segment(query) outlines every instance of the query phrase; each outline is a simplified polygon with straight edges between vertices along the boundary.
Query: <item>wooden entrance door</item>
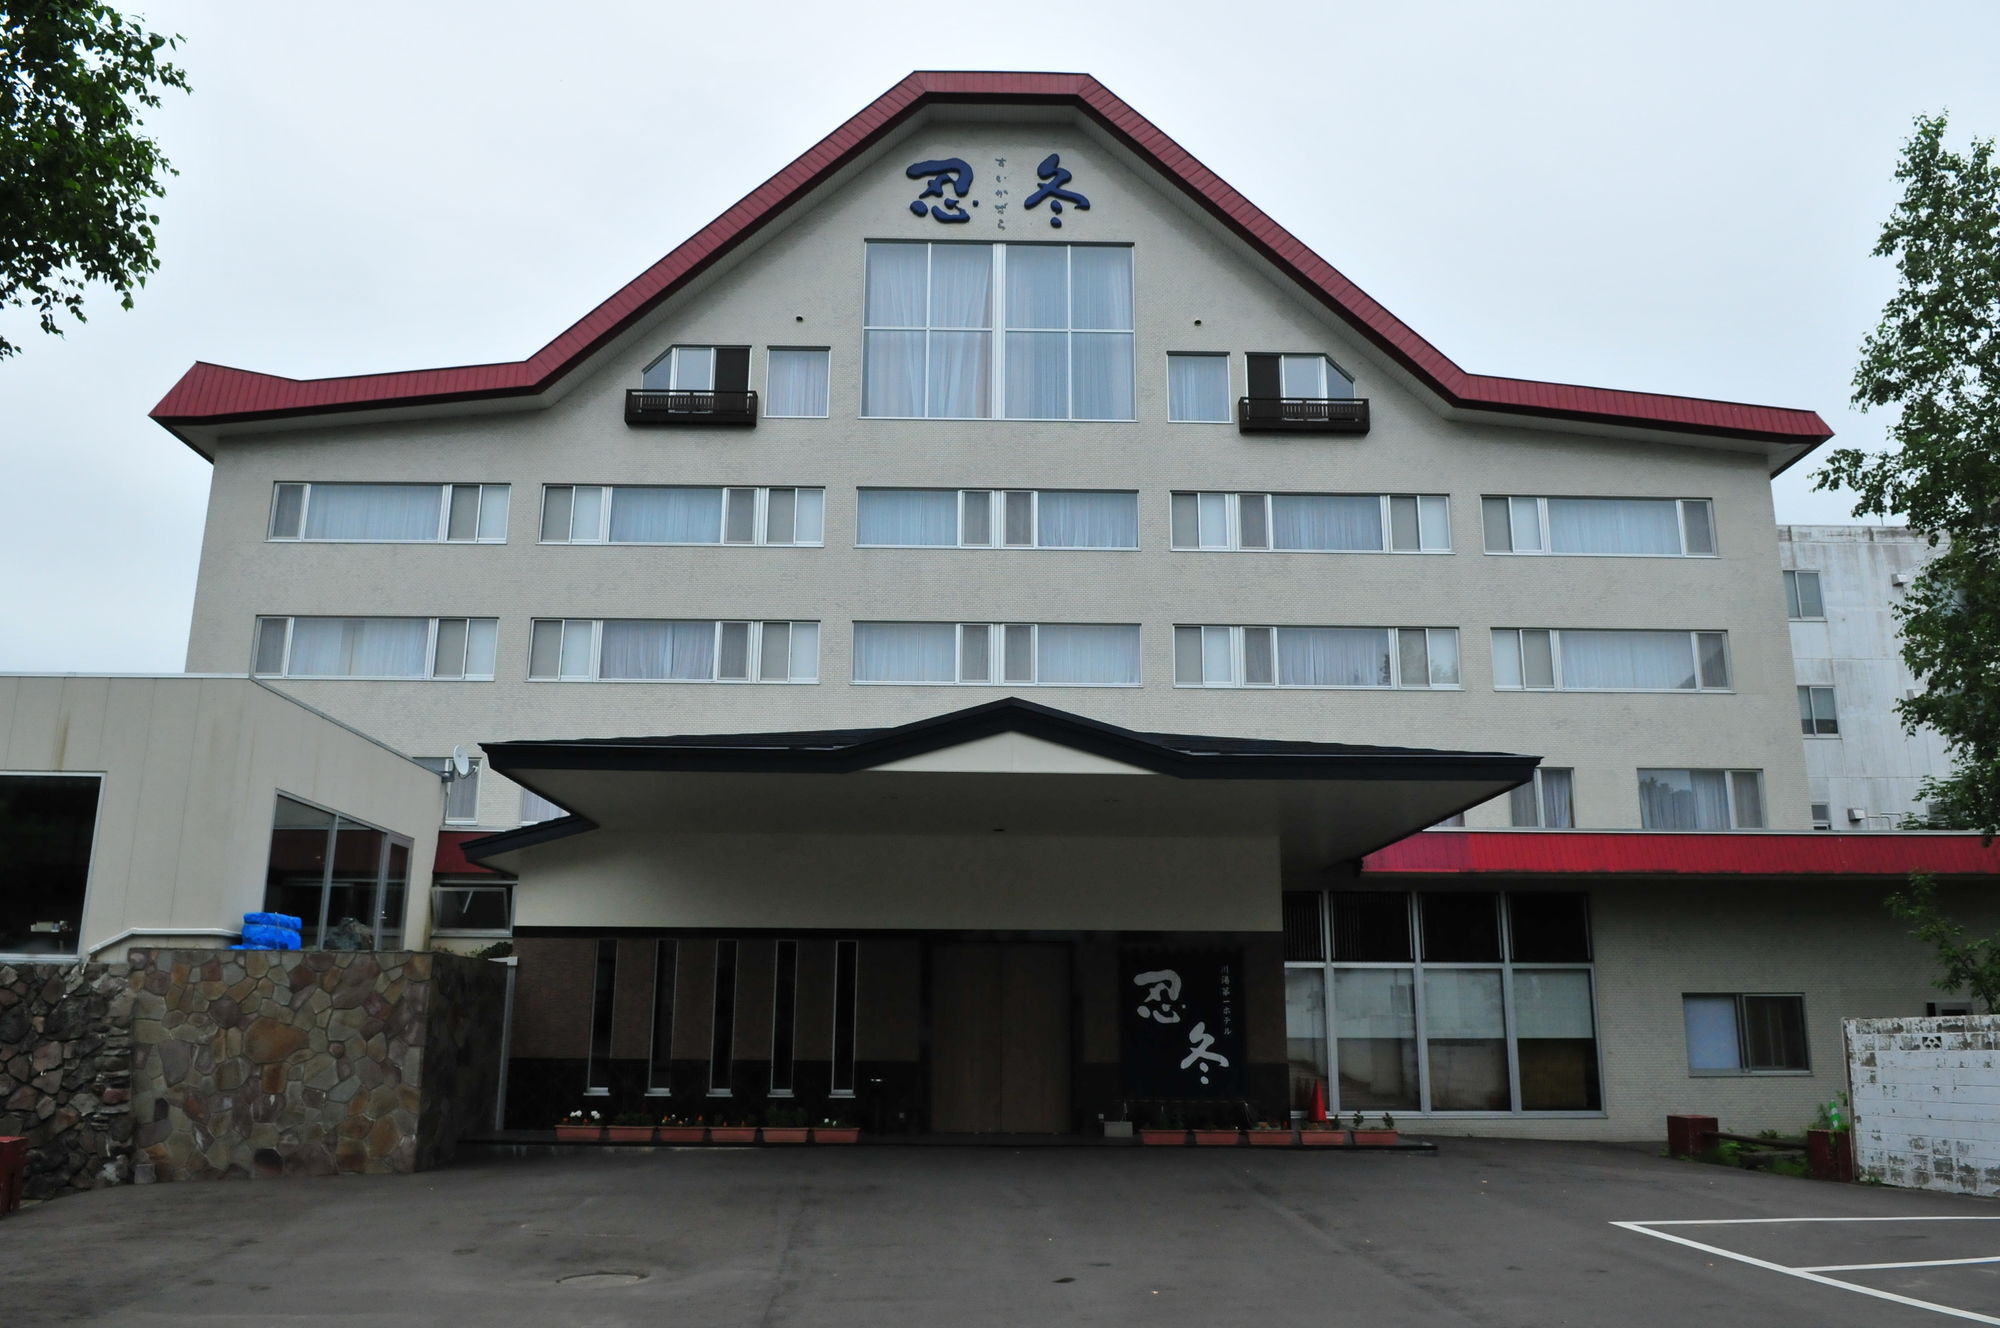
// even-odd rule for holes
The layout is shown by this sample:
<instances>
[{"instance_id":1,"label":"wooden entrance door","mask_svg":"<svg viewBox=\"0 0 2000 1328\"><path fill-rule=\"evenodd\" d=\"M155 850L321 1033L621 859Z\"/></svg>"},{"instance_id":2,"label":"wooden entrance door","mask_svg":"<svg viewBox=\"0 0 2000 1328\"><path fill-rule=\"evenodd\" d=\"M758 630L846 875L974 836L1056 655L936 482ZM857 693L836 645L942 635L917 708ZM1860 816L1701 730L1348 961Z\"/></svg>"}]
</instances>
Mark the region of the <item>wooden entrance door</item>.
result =
<instances>
[{"instance_id":1,"label":"wooden entrance door","mask_svg":"<svg viewBox=\"0 0 2000 1328\"><path fill-rule=\"evenodd\" d=\"M1065 1133L1070 1127L1069 1048L1070 957L1067 946L1041 943L945 943L932 949L931 1128L940 1133Z\"/></svg>"}]
</instances>

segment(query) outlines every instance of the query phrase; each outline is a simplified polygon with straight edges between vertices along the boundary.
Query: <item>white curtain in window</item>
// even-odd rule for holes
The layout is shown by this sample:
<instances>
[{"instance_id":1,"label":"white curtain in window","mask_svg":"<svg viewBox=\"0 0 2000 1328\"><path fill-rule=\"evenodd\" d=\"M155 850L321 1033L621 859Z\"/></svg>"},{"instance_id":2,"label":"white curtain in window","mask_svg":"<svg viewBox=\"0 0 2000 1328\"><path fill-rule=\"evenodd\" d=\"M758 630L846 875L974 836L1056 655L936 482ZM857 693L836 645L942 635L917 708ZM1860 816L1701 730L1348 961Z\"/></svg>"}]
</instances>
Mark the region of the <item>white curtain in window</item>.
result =
<instances>
[{"instance_id":1,"label":"white curtain in window","mask_svg":"<svg viewBox=\"0 0 2000 1328\"><path fill-rule=\"evenodd\" d=\"M1037 499L1038 546L1058 548L1136 548L1138 543L1138 507L1136 494L1075 491L1042 490Z\"/></svg>"},{"instance_id":2,"label":"white curtain in window","mask_svg":"<svg viewBox=\"0 0 2000 1328\"><path fill-rule=\"evenodd\" d=\"M991 308L992 250L988 245L942 244L931 246L930 273L929 326L933 328L990 329L992 325Z\"/></svg>"},{"instance_id":3,"label":"white curtain in window","mask_svg":"<svg viewBox=\"0 0 2000 1328\"><path fill-rule=\"evenodd\" d=\"M1648 829L1701 830L1721 830L1730 828L1724 772L1717 770L1643 769L1639 771L1642 827Z\"/></svg>"},{"instance_id":4,"label":"white curtain in window","mask_svg":"<svg viewBox=\"0 0 2000 1328\"><path fill-rule=\"evenodd\" d=\"M1063 332L1011 332L1007 334L1006 395L1006 416L1017 419L1064 419L1069 417L1069 337Z\"/></svg>"},{"instance_id":5,"label":"white curtain in window","mask_svg":"<svg viewBox=\"0 0 2000 1328\"><path fill-rule=\"evenodd\" d=\"M1069 249L1071 273L1071 327L1075 329L1130 332L1133 328L1133 308L1131 250L1124 247L1078 246ZM1018 250L1009 249L1010 262Z\"/></svg>"},{"instance_id":6,"label":"white curtain in window","mask_svg":"<svg viewBox=\"0 0 2000 1328\"><path fill-rule=\"evenodd\" d=\"M1384 546L1380 498L1373 495L1320 495L1272 494L1272 544L1278 550L1380 551Z\"/></svg>"},{"instance_id":7,"label":"white curtain in window","mask_svg":"<svg viewBox=\"0 0 2000 1328\"><path fill-rule=\"evenodd\" d=\"M1572 770L1545 768L1539 771L1541 798L1541 825L1547 828L1573 828Z\"/></svg>"},{"instance_id":8,"label":"white curtain in window","mask_svg":"<svg viewBox=\"0 0 2000 1328\"><path fill-rule=\"evenodd\" d=\"M1551 551L1559 553L1669 555L1682 553L1677 503L1672 499L1550 498L1547 502Z\"/></svg>"},{"instance_id":9,"label":"white curtain in window","mask_svg":"<svg viewBox=\"0 0 2000 1328\"><path fill-rule=\"evenodd\" d=\"M1227 357L1222 355L1174 355L1168 356L1169 419L1175 422L1226 422L1229 417L1229 374Z\"/></svg>"},{"instance_id":10,"label":"white curtain in window","mask_svg":"<svg viewBox=\"0 0 2000 1328\"><path fill-rule=\"evenodd\" d=\"M901 243L872 243L867 246L865 323L870 328L920 328L926 325L929 253L928 245Z\"/></svg>"},{"instance_id":11,"label":"white curtain in window","mask_svg":"<svg viewBox=\"0 0 2000 1328\"><path fill-rule=\"evenodd\" d=\"M1691 689L1695 687L1694 656L1689 634L1677 632L1566 630L1559 636L1563 688L1643 690Z\"/></svg>"},{"instance_id":12,"label":"white curtain in window","mask_svg":"<svg viewBox=\"0 0 2000 1328\"><path fill-rule=\"evenodd\" d=\"M1064 246L1017 245L1008 247L1006 254L1007 282L1007 327L1014 329L1065 329L1069 327L1068 272L1068 249Z\"/></svg>"},{"instance_id":13,"label":"white curtain in window","mask_svg":"<svg viewBox=\"0 0 2000 1328\"><path fill-rule=\"evenodd\" d=\"M769 352L766 399L763 412L769 417L825 417L828 412L828 351L813 349L774 349Z\"/></svg>"},{"instance_id":14,"label":"white curtain in window","mask_svg":"<svg viewBox=\"0 0 2000 1328\"><path fill-rule=\"evenodd\" d=\"M1044 685L1131 685L1140 682L1140 628L1136 625L1099 625L1041 624L1037 629L1037 681Z\"/></svg>"},{"instance_id":15,"label":"white curtain in window","mask_svg":"<svg viewBox=\"0 0 2000 1328\"><path fill-rule=\"evenodd\" d=\"M936 547L958 544L958 515L959 495L957 490L863 489L858 493L857 542L864 545L882 545Z\"/></svg>"},{"instance_id":16,"label":"white curtain in window","mask_svg":"<svg viewBox=\"0 0 2000 1328\"><path fill-rule=\"evenodd\" d=\"M428 676L429 621L425 619L373 618L300 618L293 621L291 656L288 671L291 676L420 678Z\"/></svg>"},{"instance_id":17,"label":"white curtain in window","mask_svg":"<svg viewBox=\"0 0 2000 1328\"><path fill-rule=\"evenodd\" d=\"M1734 996L1684 996L1684 1016L1689 1068L1696 1071L1735 1071L1741 1068L1736 1003Z\"/></svg>"},{"instance_id":18,"label":"white curtain in window","mask_svg":"<svg viewBox=\"0 0 2000 1328\"><path fill-rule=\"evenodd\" d=\"M921 417L924 413L925 332L920 331L870 331L865 334L862 415L872 417Z\"/></svg>"},{"instance_id":19,"label":"white curtain in window","mask_svg":"<svg viewBox=\"0 0 2000 1328\"><path fill-rule=\"evenodd\" d=\"M1073 377L1070 417L1082 420L1130 420L1134 418L1133 389L1133 348L1131 335L1122 333L1072 333L1071 338L1072 373Z\"/></svg>"},{"instance_id":20,"label":"white curtain in window","mask_svg":"<svg viewBox=\"0 0 2000 1328\"><path fill-rule=\"evenodd\" d=\"M304 537L308 539L350 540L436 540L439 535L441 485L353 484L316 484L311 487Z\"/></svg>"},{"instance_id":21,"label":"white curtain in window","mask_svg":"<svg viewBox=\"0 0 2000 1328\"><path fill-rule=\"evenodd\" d=\"M1277 632L1278 676L1279 685L1387 687L1390 683L1389 631L1377 628L1279 628Z\"/></svg>"},{"instance_id":22,"label":"white curtain in window","mask_svg":"<svg viewBox=\"0 0 2000 1328\"><path fill-rule=\"evenodd\" d=\"M991 380L990 334L985 332L935 331L929 334L928 400L926 414L932 418L985 418L990 416Z\"/></svg>"},{"instance_id":23,"label":"white curtain in window","mask_svg":"<svg viewBox=\"0 0 2000 1328\"><path fill-rule=\"evenodd\" d=\"M711 621L605 620L602 630L599 678L616 680L643 679L709 680L715 676L715 624Z\"/></svg>"},{"instance_id":24,"label":"white curtain in window","mask_svg":"<svg viewBox=\"0 0 2000 1328\"><path fill-rule=\"evenodd\" d=\"M720 541L723 494L720 488L621 486L612 491L610 538L612 542L653 543L716 543Z\"/></svg>"},{"instance_id":25,"label":"white curtain in window","mask_svg":"<svg viewBox=\"0 0 2000 1328\"><path fill-rule=\"evenodd\" d=\"M956 680L956 623L918 623L856 622L854 632L854 679L863 682L952 682Z\"/></svg>"}]
</instances>

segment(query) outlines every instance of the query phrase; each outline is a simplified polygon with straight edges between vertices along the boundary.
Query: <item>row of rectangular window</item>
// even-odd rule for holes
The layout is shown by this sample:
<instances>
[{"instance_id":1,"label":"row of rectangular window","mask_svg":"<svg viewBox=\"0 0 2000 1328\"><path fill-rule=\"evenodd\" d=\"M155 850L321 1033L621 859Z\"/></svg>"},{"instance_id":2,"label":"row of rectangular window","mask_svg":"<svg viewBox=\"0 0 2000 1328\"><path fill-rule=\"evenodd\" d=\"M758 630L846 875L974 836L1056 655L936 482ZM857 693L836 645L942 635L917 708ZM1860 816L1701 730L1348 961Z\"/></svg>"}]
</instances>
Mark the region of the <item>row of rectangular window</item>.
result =
<instances>
[{"instance_id":1,"label":"row of rectangular window","mask_svg":"<svg viewBox=\"0 0 2000 1328\"><path fill-rule=\"evenodd\" d=\"M707 1096L731 1096L736 1077L735 1048L739 1000L739 940L721 939L705 943L713 946L710 1031L705 1049ZM799 941L781 939L773 944L772 1032L767 1094L781 1098L794 1093L799 1011ZM662 939L655 943L651 998L646 1007L650 1021L646 1080L648 1096L671 1095L680 940ZM839 940L833 942L833 969L829 1003L832 1019L829 1095L840 1099L854 1096L859 941ZM603 937L597 945L585 1086L586 1094L608 1094L613 1022L618 982L618 941Z\"/></svg>"},{"instance_id":2,"label":"row of rectangular window","mask_svg":"<svg viewBox=\"0 0 2000 1328\"><path fill-rule=\"evenodd\" d=\"M535 619L532 623L528 677L535 680L742 682L818 682L819 622L783 620ZM1189 687L1455 688L1461 685L1458 628L1181 624L1174 627L1175 683ZM1141 682L1140 624L877 622L854 623L854 682L1134 686ZM252 670L256 675L306 678L493 680L496 676L497 618L259 617ZM1726 691L1730 686L1726 632L1493 628L1495 690ZM1802 715L1812 704L1802 688Z\"/></svg>"},{"instance_id":3,"label":"row of rectangular window","mask_svg":"<svg viewBox=\"0 0 2000 1328\"><path fill-rule=\"evenodd\" d=\"M786 486L548 485L545 489L539 536L545 543L821 545L824 537L824 489ZM1139 493L1127 490L944 489L865 487L857 492L857 545L893 547L1014 547L1138 549ZM1189 550L1451 553L1449 498L1445 495L1176 491L1171 494L1171 547ZM505 542L509 485L490 484L287 483L276 485L269 533L274 540L382 542ZM1714 556L1709 499L1533 498L1487 496L1487 552L1638 556ZM1522 510L1549 514L1551 536L1525 548L1509 522ZM1788 596L1798 617L1796 575L1787 572ZM1817 617L1817 580L1809 591Z\"/></svg>"}]
</instances>

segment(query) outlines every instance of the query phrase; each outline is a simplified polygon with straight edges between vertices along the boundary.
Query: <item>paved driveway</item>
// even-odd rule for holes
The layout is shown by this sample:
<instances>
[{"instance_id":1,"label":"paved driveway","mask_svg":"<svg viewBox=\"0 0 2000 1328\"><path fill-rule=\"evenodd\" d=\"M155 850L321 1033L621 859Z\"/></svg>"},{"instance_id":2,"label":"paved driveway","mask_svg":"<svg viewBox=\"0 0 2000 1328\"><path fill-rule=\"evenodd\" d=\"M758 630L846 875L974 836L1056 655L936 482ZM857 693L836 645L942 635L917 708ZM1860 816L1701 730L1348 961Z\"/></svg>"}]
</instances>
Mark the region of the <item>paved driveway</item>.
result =
<instances>
[{"instance_id":1,"label":"paved driveway","mask_svg":"<svg viewBox=\"0 0 2000 1328\"><path fill-rule=\"evenodd\" d=\"M1773 1177L1659 1159L1637 1149L1523 1142L1446 1141L1439 1156L1069 1149L622 1150L479 1160L417 1177L163 1185L77 1195L0 1220L0 1324L181 1325L760 1325L1295 1325L1808 1325L1913 1328L1967 1321L2000 1323L2000 1204Z\"/></svg>"}]
</instances>

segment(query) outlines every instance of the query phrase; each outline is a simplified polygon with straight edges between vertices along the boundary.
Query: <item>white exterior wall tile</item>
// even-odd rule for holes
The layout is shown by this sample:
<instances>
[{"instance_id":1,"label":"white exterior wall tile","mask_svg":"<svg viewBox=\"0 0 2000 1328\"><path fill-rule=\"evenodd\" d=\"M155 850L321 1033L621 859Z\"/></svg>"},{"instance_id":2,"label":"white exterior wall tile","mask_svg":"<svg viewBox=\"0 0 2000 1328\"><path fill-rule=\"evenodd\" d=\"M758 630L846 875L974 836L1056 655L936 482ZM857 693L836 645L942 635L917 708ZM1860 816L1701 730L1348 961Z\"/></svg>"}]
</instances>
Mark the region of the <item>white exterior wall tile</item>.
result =
<instances>
[{"instance_id":1,"label":"white exterior wall tile","mask_svg":"<svg viewBox=\"0 0 2000 1328\"><path fill-rule=\"evenodd\" d=\"M2000 1102L2000 1018L1989 1016L1854 1019L1847 1022L1847 1048L1853 1084L1857 1167L1892 1184L1959 1193L2000 1195L2000 1122L1993 1107Z\"/></svg>"}]
</instances>

